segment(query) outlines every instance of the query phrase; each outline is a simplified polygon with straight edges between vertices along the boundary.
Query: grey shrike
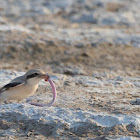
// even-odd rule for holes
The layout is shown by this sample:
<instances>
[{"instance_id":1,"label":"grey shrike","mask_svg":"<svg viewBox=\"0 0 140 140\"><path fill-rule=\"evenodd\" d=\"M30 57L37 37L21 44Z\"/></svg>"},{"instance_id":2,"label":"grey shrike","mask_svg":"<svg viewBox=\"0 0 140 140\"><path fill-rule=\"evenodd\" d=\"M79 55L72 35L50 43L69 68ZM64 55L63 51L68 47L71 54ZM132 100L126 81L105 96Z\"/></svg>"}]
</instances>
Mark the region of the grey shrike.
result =
<instances>
[{"instance_id":1,"label":"grey shrike","mask_svg":"<svg viewBox=\"0 0 140 140\"><path fill-rule=\"evenodd\" d=\"M1 88L0 91L0 102L8 102L10 100L17 100L19 101L29 96L33 95L35 91L36 91L38 87L38 83L43 79L46 79L50 77L46 75L43 71L39 70L30 70L22 76L18 77L14 79L9 83Z\"/></svg>"}]
</instances>

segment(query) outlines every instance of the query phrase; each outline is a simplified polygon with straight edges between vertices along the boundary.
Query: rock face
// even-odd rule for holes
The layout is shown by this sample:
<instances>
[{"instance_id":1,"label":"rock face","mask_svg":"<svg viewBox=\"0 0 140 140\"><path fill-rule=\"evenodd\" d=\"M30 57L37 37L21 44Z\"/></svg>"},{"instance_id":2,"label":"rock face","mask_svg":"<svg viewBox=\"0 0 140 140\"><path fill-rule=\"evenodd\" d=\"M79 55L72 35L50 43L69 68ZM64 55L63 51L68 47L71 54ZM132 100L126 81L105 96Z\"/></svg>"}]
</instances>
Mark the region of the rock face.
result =
<instances>
[{"instance_id":1,"label":"rock face","mask_svg":"<svg viewBox=\"0 0 140 140\"><path fill-rule=\"evenodd\" d=\"M140 123L139 104L135 104L134 100L138 95L139 86L134 84L139 81L139 78L117 77L113 79L114 75L108 73L108 77L106 74L97 74L92 77L77 75L73 76L67 76L62 74L51 76L56 85L57 90L58 94L57 100L55 105L51 107L36 107L25 102L27 101L42 102L49 102L52 97L46 93L46 92L51 94L52 90L51 90L49 85L42 81L35 95L27 98L20 103L0 104L0 134L1 138L24 139L30 138L31 139L44 139L48 138L61 139L80 139L85 138L94 139L123 139L124 136L129 136L125 138L131 139L140 137ZM5 84L10 80L25 73L21 72L1 70L0 72L1 86ZM139 100L135 100L138 102ZM110 80L109 75L111 78Z\"/></svg>"},{"instance_id":2,"label":"rock face","mask_svg":"<svg viewBox=\"0 0 140 140\"><path fill-rule=\"evenodd\" d=\"M100 113L88 111L68 109L69 108L51 107L50 108L42 107L44 108L36 107L26 104L10 104L8 105L4 105L0 106L0 133L1 137L5 137L5 136L9 135L14 138L23 137L29 137L40 138L36 135L40 135L40 137L59 138L76 138L80 137L87 138L85 137L91 138L98 137L98 135L104 135L105 140L106 139L105 134L108 138L110 134L111 135L124 135L126 131L129 135L134 135L138 137L140 136L140 117L136 117L135 115L109 115L104 113Z\"/></svg>"}]
</instances>

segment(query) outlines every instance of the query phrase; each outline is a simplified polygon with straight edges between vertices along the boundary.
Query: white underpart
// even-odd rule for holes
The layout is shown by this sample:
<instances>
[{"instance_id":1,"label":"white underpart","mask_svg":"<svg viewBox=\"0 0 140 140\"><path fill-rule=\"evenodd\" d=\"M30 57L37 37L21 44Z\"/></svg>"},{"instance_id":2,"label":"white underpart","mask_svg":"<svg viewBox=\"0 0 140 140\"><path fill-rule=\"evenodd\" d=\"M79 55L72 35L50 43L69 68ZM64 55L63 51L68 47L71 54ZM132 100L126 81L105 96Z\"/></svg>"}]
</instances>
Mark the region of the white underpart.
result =
<instances>
[{"instance_id":1,"label":"white underpart","mask_svg":"<svg viewBox=\"0 0 140 140\"><path fill-rule=\"evenodd\" d=\"M33 86L29 85L23 85L25 86L22 85L20 86L19 86L15 88L13 88L9 90L4 91L0 96L0 100L2 101L17 100L21 100L27 97L33 95L31 94L35 94L34 93L38 87L38 85Z\"/></svg>"}]
</instances>

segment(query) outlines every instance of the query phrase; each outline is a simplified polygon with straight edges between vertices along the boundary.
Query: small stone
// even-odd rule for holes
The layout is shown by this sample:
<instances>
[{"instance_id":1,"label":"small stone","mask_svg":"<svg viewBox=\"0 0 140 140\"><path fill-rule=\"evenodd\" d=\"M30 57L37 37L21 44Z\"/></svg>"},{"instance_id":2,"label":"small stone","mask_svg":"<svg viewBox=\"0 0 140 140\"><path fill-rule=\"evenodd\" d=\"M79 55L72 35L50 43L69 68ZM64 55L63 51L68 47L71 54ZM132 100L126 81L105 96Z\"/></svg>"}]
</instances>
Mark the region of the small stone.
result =
<instances>
[{"instance_id":1,"label":"small stone","mask_svg":"<svg viewBox=\"0 0 140 140\"><path fill-rule=\"evenodd\" d=\"M97 23L97 19L94 18L92 13L87 14L78 15L71 17L70 21L71 19L72 22L83 23L95 23L93 24Z\"/></svg>"},{"instance_id":2,"label":"small stone","mask_svg":"<svg viewBox=\"0 0 140 140\"><path fill-rule=\"evenodd\" d=\"M69 67L65 67L64 70L64 74L75 75L85 75L86 74L85 71L79 68Z\"/></svg>"},{"instance_id":3,"label":"small stone","mask_svg":"<svg viewBox=\"0 0 140 140\"><path fill-rule=\"evenodd\" d=\"M117 78L116 76L116 81L123 81L125 79L122 77L118 76Z\"/></svg>"},{"instance_id":4,"label":"small stone","mask_svg":"<svg viewBox=\"0 0 140 140\"><path fill-rule=\"evenodd\" d=\"M140 105L140 98L138 98L134 101L129 102L133 105Z\"/></svg>"},{"instance_id":5,"label":"small stone","mask_svg":"<svg viewBox=\"0 0 140 140\"><path fill-rule=\"evenodd\" d=\"M78 43L80 44L76 44L75 47L78 48L83 48L84 46L84 44L82 43Z\"/></svg>"}]
</instances>

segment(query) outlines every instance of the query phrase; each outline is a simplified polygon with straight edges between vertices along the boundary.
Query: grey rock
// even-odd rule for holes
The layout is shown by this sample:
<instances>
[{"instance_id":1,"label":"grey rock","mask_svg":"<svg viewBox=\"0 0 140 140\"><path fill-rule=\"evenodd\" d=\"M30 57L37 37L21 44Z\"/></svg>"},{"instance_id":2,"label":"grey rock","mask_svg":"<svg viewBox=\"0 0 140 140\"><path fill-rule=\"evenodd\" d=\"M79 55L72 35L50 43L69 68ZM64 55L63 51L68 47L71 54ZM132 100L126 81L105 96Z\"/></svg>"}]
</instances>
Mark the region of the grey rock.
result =
<instances>
[{"instance_id":1,"label":"grey rock","mask_svg":"<svg viewBox=\"0 0 140 140\"><path fill-rule=\"evenodd\" d=\"M123 81L124 80L123 77L118 76L117 78L116 76L116 81Z\"/></svg>"},{"instance_id":2,"label":"grey rock","mask_svg":"<svg viewBox=\"0 0 140 140\"><path fill-rule=\"evenodd\" d=\"M133 105L140 105L140 98L138 98L136 100L129 102Z\"/></svg>"},{"instance_id":3,"label":"grey rock","mask_svg":"<svg viewBox=\"0 0 140 140\"><path fill-rule=\"evenodd\" d=\"M83 100L83 103L90 104L86 100L93 100L90 97L89 99L85 96L91 96L96 93L101 95L105 93L106 94L113 93L119 94L126 88L120 88L123 86L127 88L129 83L133 85L133 82L139 81L139 78L132 78L122 77L118 77L113 73L106 73L109 75L104 77L98 73L101 78L91 77L82 75L70 76L66 76L62 74L51 75L51 77L59 88L62 87L61 92L64 89L68 88L68 95L66 92L62 93L58 93L57 103L58 101L61 104L57 104L56 107L38 107L30 105L27 103L21 103L19 104L15 103L0 105L0 134L1 138L10 137L14 139L19 138L35 138L39 139L48 138L63 139L67 138L71 139L84 138L86 137L90 139L94 137L101 139L104 135L104 139L111 138L110 135L115 133L114 130L118 129L117 133L124 135L132 132L135 133L135 137L139 137L140 133L140 120L138 112L134 115L120 114L111 114L103 112L98 112L92 108L90 109L86 108L85 110L80 108L69 108L64 105L66 107L60 107L62 103L79 104L77 103ZM7 70L0 70L0 86L7 82L16 77L25 73ZM29 97L26 101L37 100L43 102L51 98L45 95L47 94L41 94L42 90L46 90L44 92L50 88L43 81L39 83L40 89L40 94L34 96ZM84 88L80 91L84 90L84 94L78 93L73 93L76 91L70 90L69 91L70 87L75 88L78 81ZM121 90L116 89L115 81L122 82L118 86ZM134 100L134 105L139 105L139 99ZM107 99L112 101L113 97L108 95ZM121 137L119 136L115 136L117 137L112 137L113 140ZM132 88L133 92L137 92L137 90ZM100 99L100 96L93 98ZM81 98L77 102L76 98ZM122 127L125 131L122 131ZM122 104L117 104L118 106ZM101 137L98 135L101 134ZM129 108L133 106L131 105Z\"/></svg>"},{"instance_id":4,"label":"grey rock","mask_svg":"<svg viewBox=\"0 0 140 140\"><path fill-rule=\"evenodd\" d=\"M73 67L65 67L63 71L64 74L75 75L85 75L86 74L84 70L79 68Z\"/></svg>"},{"instance_id":5,"label":"grey rock","mask_svg":"<svg viewBox=\"0 0 140 140\"><path fill-rule=\"evenodd\" d=\"M101 21L101 24L107 25L111 25L116 24L117 21L116 21L115 17L105 17L107 18L103 18Z\"/></svg>"},{"instance_id":6,"label":"grey rock","mask_svg":"<svg viewBox=\"0 0 140 140\"><path fill-rule=\"evenodd\" d=\"M108 140L139 140L139 138L135 137L126 136L122 136L118 135L120 136L110 136L106 137L107 139Z\"/></svg>"},{"instance_id":7,"label":"grey rock","mask_svg":"<svg viewBox=\"0 0 140 140\"><path fill-rule=\"evenodd\" d=\"M79 43L74 46L78 48L83 48L84 46L84 44L83 43Z\"/></svg>"},{"instance_id":8,"label":"grey rock","mask_svg":"<svg viewBox=\"0 0 140 140\"><path fill-rule=\"evenodd\" d=\"M100 85L96 82L91 80L83 81L85 80L81 81L83 80L79 80L78 83L81 84L86 87L91 87L89 86L94 87L96 87Z\"/></svg>"},{"instance_id":9,"label":"grey rock","mask_svg":"<svg viewBox=\"0 0 140 140\"><path fill-rule=\"evenodd\" d=\"M90 14L86 14L80 15L76 16L78 15L71 17L70 21L71 20L72 22L83 23L95 23L93 24L97 23L97 19L95 19L92 13Z\"/></svg>"},{"instance_id":10,"label":"grey rock","mask_svg":"<svg viewBox=\"0 0 140 140\"><path fill-rule=\"evenodd\" d=\"M64 138L68 136L70 137L68 138L77 137L84 137L88 135L90 133L92 138L96 131L100 131L105 134L106 133L107 134L112 131L111 130L107 128L119 127L118 128L122 126L122 125L126 128L131 124L134 126L132 130L136 133L140 133L139 129L140 131L139 117L134 116L114 115L110 115L101 113L85 111L80 110L80 111L73 110L66 108L53 107L47 108L49 107L44 107L42 108L33 106L26 104L10 104L6 105L1 105L0 108L0 124L1 129L6 131L0 132L1 136L5 136L5 132L12 136L15 135L20 137L21 133L23 137L24 136L27 136L29 132L33 133L35 135L42 135L46 137L52 137L56 138L60 136L62 134ZM12 131L13 129L14 127L14 131Z\"/></svg>"},{"instance_id":11,"label":"grey rock","mask_svg":"<svg viewBox=\"0 0 140 140\"><path fill-rule=\"evenodd\" d=\"M134 85L137 87L140 87L140 81L136 81L135 83L134 81Z\"/></svg>"}]
</instances>

